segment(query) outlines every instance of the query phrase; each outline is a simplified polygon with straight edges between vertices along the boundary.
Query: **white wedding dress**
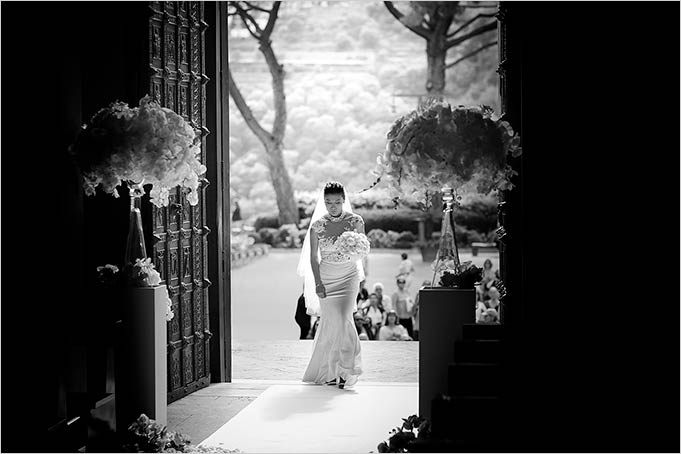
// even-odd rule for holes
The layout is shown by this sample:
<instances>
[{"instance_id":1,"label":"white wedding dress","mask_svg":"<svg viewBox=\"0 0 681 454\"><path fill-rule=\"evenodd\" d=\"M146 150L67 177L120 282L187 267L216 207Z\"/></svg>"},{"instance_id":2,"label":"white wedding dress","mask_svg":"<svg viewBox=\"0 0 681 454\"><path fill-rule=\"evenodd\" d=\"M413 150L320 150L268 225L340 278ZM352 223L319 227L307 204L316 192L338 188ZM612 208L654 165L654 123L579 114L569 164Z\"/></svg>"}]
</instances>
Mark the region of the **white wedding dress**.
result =
<instances>
[{"instance_id":1,"label":"white wedding dress","mask_svg":"<svg viewBox=\"0 0 681 454\"><path fill-rule=\"evenodd\" d=\"M338 251L336 245L338 237L345 231L357 231L357 227L364 224L361 216L351 213L344 213L340 221L335 222L327 213L311 225L319 238L320 266L320 276L326 291L326 298L320 298L320 321L313 343L313 353L303 378L304 382L322 384L336 380L340 377L346 381L346 386L352 386L362 372L361 359L361 347L353 316L356 305L356 297L359 290L360 275L356 261Z\"/></svg>"}]
</instances>

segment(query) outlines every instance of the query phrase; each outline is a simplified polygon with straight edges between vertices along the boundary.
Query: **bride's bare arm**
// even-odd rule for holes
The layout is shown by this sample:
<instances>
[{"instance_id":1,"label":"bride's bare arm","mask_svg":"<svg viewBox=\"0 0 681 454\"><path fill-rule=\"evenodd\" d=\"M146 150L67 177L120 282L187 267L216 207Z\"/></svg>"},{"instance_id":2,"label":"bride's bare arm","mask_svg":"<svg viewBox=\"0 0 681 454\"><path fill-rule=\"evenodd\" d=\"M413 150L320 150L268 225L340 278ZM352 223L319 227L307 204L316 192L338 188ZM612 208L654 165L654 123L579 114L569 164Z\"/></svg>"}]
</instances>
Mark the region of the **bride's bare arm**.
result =
<instances>
[{"instance_id":1,"label":"bride's bare arm","mask_svg":"<svg viewBox=\"0 0 681 454\"><path fill-rule=\"evenodd\" d=\"M357 221L355 225L355 226L357 233L360 233L365 234L365 225L363 219L360 217Z\"/></svg>"},{"instance_id":2,"label":"bride's bare arm","mask_svg":"<svg viewBox=\"0 0 681 454\"><path fill-rule=\"evenodd\" d=\"M316 286L316 293L321 297L325 297L325 290L322 283L320 275L319 267L318 254L318 236L314 229L310 229L310 256L311 266Z\"/></svg>"}]
</instances>

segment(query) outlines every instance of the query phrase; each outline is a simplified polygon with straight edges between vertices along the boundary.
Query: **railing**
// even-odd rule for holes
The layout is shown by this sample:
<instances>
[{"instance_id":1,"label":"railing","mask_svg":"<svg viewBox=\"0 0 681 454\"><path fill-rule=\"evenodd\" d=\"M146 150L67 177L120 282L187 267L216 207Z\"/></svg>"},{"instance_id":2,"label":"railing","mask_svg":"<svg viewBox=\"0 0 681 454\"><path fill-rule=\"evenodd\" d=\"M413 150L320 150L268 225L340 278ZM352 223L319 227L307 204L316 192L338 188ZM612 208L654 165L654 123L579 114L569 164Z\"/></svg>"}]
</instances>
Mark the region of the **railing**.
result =
<instances>
[{"instance_id":1,"label":"railing","mask_svg":"<svg viewBox=\"0 0 681 454\"><path fill-rule=\"evenodd\" d=\"M254 259L258 257L267 255L271 246L267 244L262 244L258 243L247 247L246 249L238 251L231 251L231 269L236 268L244 265L251 262Z\"/></svg>"}]
</instances>

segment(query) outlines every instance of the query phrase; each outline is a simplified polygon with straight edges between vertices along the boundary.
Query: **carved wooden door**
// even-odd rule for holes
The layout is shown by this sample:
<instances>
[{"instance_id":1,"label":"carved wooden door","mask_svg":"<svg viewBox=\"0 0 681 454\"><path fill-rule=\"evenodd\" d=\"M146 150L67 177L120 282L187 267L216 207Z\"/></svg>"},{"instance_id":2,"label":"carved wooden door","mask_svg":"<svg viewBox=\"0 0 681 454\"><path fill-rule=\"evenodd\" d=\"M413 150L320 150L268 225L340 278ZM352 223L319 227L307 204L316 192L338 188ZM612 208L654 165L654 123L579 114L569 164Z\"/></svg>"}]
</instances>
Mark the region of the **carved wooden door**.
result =
<instances>
[{"instance_id":1,"label":"carved wooden door","mask_svg":"<svg viewBox=\"0 0 681 454\"><path fill-rule=\"evenodd\" d=\"M208 298L207 242L206 235L210 232L205 221L206 212L205 189L207 182L204 178L198 204L192 207L179 187L171 191L169 206L159 209L153 206L151 216L153 236L153 261L169 291L175 316L168 324L168 404L210 383L209 351ZM190 122L201 139L201 163L206 163L206 121L205 85L208 80L205 71L204 4L198 1L168 2L149 2L150 12L148 25L149 53L149 93L160 104L173 110Z\"/></svg>"}]
</instances>

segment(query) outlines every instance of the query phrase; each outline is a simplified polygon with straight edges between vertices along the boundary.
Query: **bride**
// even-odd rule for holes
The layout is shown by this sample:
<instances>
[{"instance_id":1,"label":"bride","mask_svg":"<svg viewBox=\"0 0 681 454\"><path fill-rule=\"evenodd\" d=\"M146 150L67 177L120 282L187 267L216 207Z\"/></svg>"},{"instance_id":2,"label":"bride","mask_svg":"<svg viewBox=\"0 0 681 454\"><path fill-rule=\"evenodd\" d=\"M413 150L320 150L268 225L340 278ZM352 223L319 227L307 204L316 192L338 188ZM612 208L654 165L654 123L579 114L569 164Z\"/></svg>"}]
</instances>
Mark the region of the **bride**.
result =
<instances>
[{"instance_id":1,"label":"bride","mask_svg":"<svg viewBox=\"0 0 681 454\"><path fill-rule=\"evenodd\" d=\"M329 182L325 186L312 216L299 261L298 274L304 277L304 291L307 314L319 316L320 320L313 343L313 353L303 378L304 382L319 384L338 385L341 389L354 385L362 372L361 361L361 348L353 317L359 285L364 276L361 260L355 261L336 249L336 241L343 232L350 231L364 234L364 222L361 216L353 213L342 184L336 182Z\"/></svg>"}]
</instances>

